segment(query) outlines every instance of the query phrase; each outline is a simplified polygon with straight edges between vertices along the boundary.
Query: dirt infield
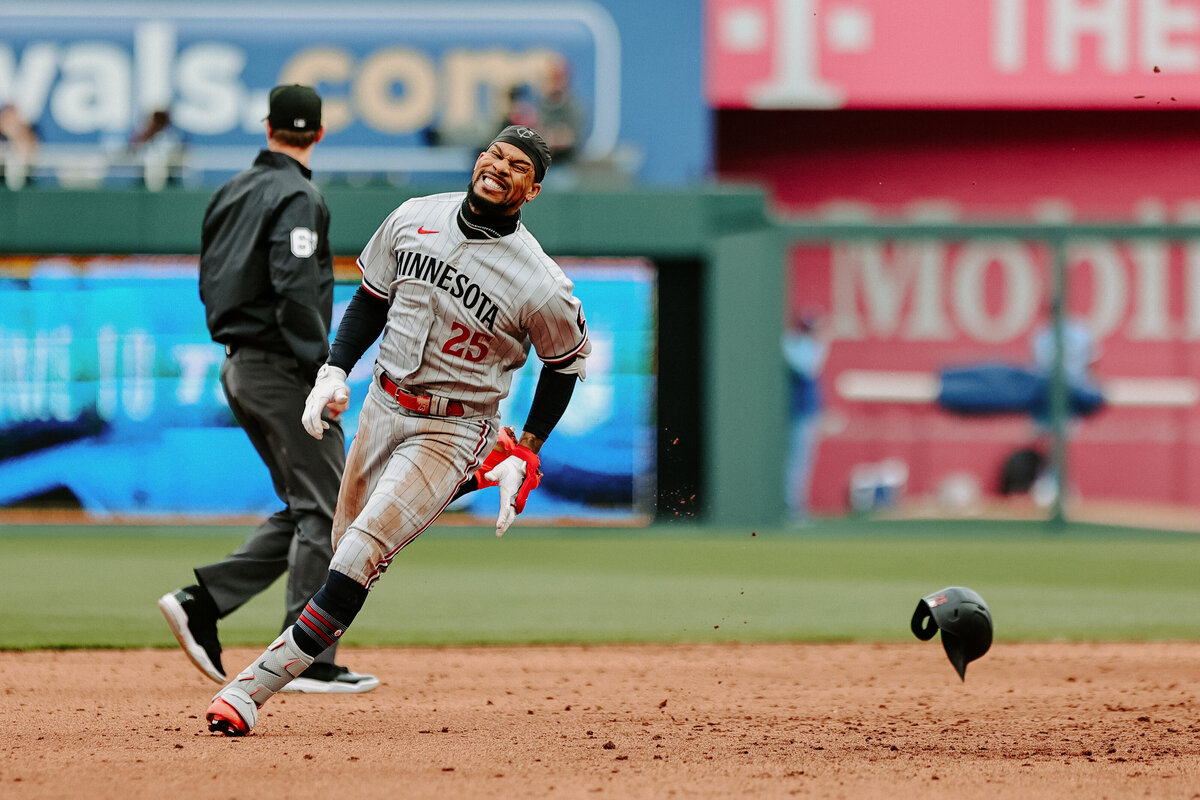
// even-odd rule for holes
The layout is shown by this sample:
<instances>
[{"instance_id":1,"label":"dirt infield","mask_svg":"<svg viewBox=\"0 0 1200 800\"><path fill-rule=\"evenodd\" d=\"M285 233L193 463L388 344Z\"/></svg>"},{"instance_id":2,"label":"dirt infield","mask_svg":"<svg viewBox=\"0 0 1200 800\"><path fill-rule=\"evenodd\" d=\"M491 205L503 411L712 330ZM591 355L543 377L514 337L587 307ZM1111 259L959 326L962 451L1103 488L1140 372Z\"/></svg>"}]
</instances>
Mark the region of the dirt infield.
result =
<instances>
[{"instance_id":1,"label":"dirt infield","mask_svg":"<svg viewBox=\"0 0 1200 800\"><path fill-rule=\"evenodd\" d=\"M1122 644L998 644L959 681L937 642L889 645L781 645L376 649L344 650L343 663L380 675L384 686L363 696L280 695L263 708L255 735L239 740L209 736L202 725L207 701L216 689L175 650L1 653L0 798L209 798L333 797L474 798L924 797L969 798L1108 797L1200 798L1200 643ZM228 650L225 664L239 667L257 652Z\"/></svg>"}]
</instances>

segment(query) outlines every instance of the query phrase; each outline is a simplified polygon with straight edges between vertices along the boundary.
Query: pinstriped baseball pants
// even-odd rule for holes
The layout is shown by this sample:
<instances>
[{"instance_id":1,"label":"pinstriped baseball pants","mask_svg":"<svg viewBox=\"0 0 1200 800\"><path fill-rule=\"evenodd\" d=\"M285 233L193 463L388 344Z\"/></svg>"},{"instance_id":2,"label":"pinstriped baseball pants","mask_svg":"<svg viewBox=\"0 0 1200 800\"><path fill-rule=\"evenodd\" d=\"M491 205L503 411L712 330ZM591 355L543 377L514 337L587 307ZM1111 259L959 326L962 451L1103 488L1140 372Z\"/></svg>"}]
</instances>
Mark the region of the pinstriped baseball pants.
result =
<instances>
[{"instance_id":1,"label":"pinstriped baseball pants","mask_svg":"<svg viewBox=\"0 0 1200 800\"><path fill-rule=\"evenodd\" d=\"M491 450L498 432L498 418L469 420L423 415L404 409L372 383L362 408L357 431L349 451L333 523L334 558L329 566L370 588L399 551L429 527Z\"/></svg>"}]
</instances>

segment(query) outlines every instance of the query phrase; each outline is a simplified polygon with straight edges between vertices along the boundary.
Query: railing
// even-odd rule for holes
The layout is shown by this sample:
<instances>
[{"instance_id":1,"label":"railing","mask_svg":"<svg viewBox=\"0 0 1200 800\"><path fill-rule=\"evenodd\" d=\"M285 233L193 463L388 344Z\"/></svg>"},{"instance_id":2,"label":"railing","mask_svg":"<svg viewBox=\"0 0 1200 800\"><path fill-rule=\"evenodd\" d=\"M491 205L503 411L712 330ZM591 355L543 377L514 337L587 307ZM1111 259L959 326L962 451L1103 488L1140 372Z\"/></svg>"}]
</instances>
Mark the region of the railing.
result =
<instances>
[{"instance_id":1,"label":"railing","mask_svg":"<svg viewBox=\"0 0 1200 800\"><path fill-rule=\"evenodd\" d=\"M156 147L154 143L142 150L132 150L122 143L113 147L91 144L42 144L29 159L23 157L5 142L0 140L0 174L7 189L20 189L31 181L67 189L96 189L116 183L140 185L157 192L168 185L217 186L234 173L250 166L260 148L255 146ZM457 184L467 180L479 149L459 146L419 147L340 147L321 144L314 151L311 166L322 180L329 178L387 180L402 183L415 176ZM589 186L607 189L628 188L637 163L634 154L622 149L607 158L581 159L571 165L559 165L550 175L559 188L587 181Z\"/></svg>"}]
</instances>

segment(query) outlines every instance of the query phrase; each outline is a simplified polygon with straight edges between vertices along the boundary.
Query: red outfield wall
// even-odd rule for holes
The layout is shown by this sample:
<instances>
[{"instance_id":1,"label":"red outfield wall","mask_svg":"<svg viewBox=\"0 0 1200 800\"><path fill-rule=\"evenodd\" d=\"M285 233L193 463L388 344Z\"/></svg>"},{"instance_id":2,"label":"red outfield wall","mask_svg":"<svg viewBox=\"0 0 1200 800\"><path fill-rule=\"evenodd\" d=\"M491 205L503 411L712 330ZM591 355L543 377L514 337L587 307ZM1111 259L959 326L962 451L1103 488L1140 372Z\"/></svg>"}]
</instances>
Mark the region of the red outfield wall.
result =
<instances>
[{"instance_id":1,"label":"red outfield wall","mask_svg":"<svg viewBox=\"0 0 1200 800\"><path fill-rule=\"evenodd\" d=\"M769 186L780 211L810 216L942 219L1196 222L1200 217L1200 187L1193 178L1200 159L1200 116L1195 112L886 111L782 112L723 111L718 114L718 163L722 178L759 180ZM819 449L813 500L818 511L844 509L853 466L897 456L910 466L909 493L933 493L958 473L968 473L986 491L994 491L1004 457L1033 438L1033 421L1022 417L963 419L926 405L863 402L840 395L838 378L850 369L926 372L993 359L1028 363L1031 337L1040 320L1049 281L1049 253L1031 242L960 242L796 247L792 253L790 309L818 308L826 313L833 341L823 379L829 404L826 436ZM1101 349L1099 378L1172 378L1176 387L1200 384L1200 243L1080 241L1069 251L1070 309L1094 330ZM1112 406L1078 426L1070 452L1073 481L1085 497L1200 504L1200 405L1189 403L1171 408Z\"/></svg>"}]
</instances>

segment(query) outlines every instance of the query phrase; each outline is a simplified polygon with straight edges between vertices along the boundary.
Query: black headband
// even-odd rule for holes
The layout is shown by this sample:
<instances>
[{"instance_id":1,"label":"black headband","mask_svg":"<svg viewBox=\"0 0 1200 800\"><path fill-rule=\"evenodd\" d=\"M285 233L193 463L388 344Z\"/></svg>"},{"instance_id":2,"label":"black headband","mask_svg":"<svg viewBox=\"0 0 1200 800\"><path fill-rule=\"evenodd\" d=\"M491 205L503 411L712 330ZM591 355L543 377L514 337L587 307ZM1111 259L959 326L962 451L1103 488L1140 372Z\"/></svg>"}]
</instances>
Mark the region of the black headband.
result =
<instances>
[{"instance_id":1,"label":"black headband","mask_svg":"<svg viewBox=\"0 0 1200 800\"><path fill-rule=\"evenodd\" d=\"M542 137L534 130L525 126L511 125L502 130L493 140L491 144L502 142L514 145L527 155L533 163L535 171L535 182L540 183L552 161L549 149Z\"/></svg>"}]
</instances>

